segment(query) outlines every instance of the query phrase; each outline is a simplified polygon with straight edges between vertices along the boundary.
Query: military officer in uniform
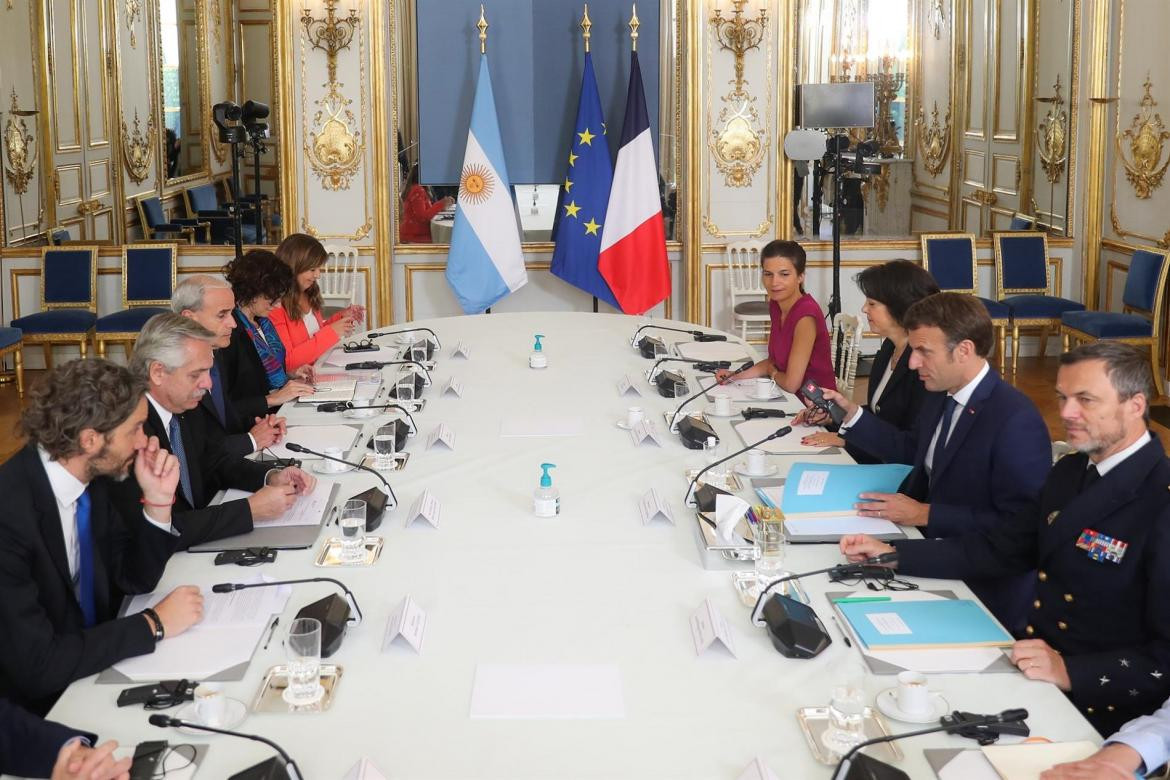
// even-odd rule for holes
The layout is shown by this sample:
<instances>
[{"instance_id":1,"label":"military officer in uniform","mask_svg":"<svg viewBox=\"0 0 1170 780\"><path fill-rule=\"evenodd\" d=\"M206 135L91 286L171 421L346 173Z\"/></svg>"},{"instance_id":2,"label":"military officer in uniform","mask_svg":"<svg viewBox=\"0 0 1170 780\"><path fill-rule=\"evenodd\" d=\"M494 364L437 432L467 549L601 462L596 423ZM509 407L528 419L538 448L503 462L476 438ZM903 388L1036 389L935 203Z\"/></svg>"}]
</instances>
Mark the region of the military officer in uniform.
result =
<instances>
[{"instance_id":1,"label":"military officer in uniform","mask_svg":"<svg viewBox=\"0 0 1170 780\"><path fill-rule=\"evenodd\" d=\"M1036 591L1022 639L1013 645L1012 660L1028 678L1052 682L1063 690L1101 734L1111 734L1129 719L1155 711L1170 693L1170 564L1170 467L1160 442L1147 431L1151 379L1146 357L1135 348L1118 343L1100 342L1081 346L1062 355L1056 386L1068 442L1077 450L1055 464L1036 502L1005 522L957 537L900 541L892 547L862 534L842 537L841 549L852 561L897 549L899 571L907 575L944 578L999 577L1036 570Z\"/></svg>"}]
</instances>

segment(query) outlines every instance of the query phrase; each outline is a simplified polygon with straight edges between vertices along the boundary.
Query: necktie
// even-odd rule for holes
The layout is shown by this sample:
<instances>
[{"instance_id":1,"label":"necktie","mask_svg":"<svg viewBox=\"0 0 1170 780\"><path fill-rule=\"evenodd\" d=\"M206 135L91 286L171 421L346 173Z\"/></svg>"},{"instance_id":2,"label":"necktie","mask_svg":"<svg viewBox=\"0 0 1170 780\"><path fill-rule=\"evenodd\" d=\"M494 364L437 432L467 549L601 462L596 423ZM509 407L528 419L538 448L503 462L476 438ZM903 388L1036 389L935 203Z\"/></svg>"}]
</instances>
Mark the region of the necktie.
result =
<instances>
[{"instance_id":1,"label":"necktie","mask_svg":"<svg viewBox=\"0 0 1170 780\"><path fill-rule=\"evenodd\" d=\"M1101 476L1095 464L1089 464L1083 475L1081 486L1081 492L1084 492L1097 481L1099 480Z\"/></svg>"},{"instance_id":2,"label":"necktie","mask_svg":"<svg viewBox=\"0 0 1170 780\"><path fill-rule=\"evenodd\" d=\"M180 485L181 491L188 504L193 507L195 506L192 496L188 466L180 430L178 416L172 416L168 428L168 437L170 441L172 451L178 460L180 468Z\"/></svg>"},{"instance_id":3,"label":"necktie","mask_svg":"<svg viewBox=\"0 0 1170 780\"><path fill-rule=\"evenodd\" d=\"M953 396L948 395L945 401L938 429L938 436L935 443L931 465L932 476L937 470L945 450L952 423L953 415L958 403Z\"/></svg>"},{"instance_id":4,"label":"necktie","mask_svg":"<svg viewBox=\"0 0 1170 780\"><path fill-rule=\"evenodd\" d=\"M88 628L96 624L96 611L94 599L93 545L91 526L91 505L87 487L79 497L76 504L76 527L79 551L78 586L78 596L83 616L84 626Z\"/></svg>"},{"instance_id":5,"label":"necktie","mask_svg":"<svg viewBox=\"0 0 1170 780\"><path fill-rule=\"evenodd\" d=\"M226 428L226 416L224 396L217 363L213 362L210 371L210 377L212 384L210 391L209 391L213 406L220 423Z\"/></svg>"}]
</instances>

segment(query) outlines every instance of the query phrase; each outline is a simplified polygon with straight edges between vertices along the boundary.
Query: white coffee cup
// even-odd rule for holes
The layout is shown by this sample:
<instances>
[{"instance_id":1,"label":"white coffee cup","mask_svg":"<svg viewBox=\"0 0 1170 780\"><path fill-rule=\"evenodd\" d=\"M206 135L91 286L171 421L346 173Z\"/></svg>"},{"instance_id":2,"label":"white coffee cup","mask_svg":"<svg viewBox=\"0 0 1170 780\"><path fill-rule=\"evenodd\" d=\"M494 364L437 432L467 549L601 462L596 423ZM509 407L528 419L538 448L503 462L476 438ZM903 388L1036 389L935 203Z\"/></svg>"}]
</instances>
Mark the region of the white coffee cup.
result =
<instances>
[{"instance_id":1,"label":"white coffee cup","mask_svg":"<svg viewBox=\"0 0 1170 780\"><path fill-rule=\"evenodd\" d=\"M715 414L721 416L730 416L732 412L731 399L726 393L717 393L713 395L713 405Z\"/></svg>"},{"instance_id":2,"label":"white coffee cup","mask_svg":"<svg viewBox=\"0 0 1170 780\"><path fill-rule=\"evenodd\" d=\"M633 407L629 407L627 411L626 424L628 427L632 428L644 419L644 410L640 407L635 406Z\"/></svg>"},{"instance_id":3,"label":"white coffee cup","mask_svg":"<svg viewBox=\"0 0 1170 780\"><path fill-rule=\"evenodd\" d=\"M747 471L752 474L763 474L767 469L766 453L760 449L753 449L748 451L747 456Z\"/></svg>"},{"instance_id":4,"label":"white coffee cup","mask_svg":"<svg viewBox=\"0 0 1170 780\"><path fill-rule=\"evenodd\" d=\"M770 399L774 393L774 383L772 379L762 377L756 379L755 388L755 397L762 400Z\"/></svg>"},{"instance_id":5,"label":"white coffee cup","mask_svg":"<svg viewBox=\"0 0 1170 780\"><path fill-rule=\"evenodd\" d=\"M925 675L916 671L903 671L897 675L898 683L895 696L898 707L903 713L910 715L918 715L927 712L930 707L930 692L927 686L927 679Z\"/></svg>"},{"instance_id":6,"label":"white coffee cup","mask_svg":"<svg viewBox=\"0 0 1170 780\"><path fill-rule=\"evenodd\" d=\"M199 722L205 725L214 726L222 723L226 711L227 701L218 685L207 683L203 683L195 688L193 695L196 716Z\"/></svg>"},{"instance_id":7,"label":"white coffee cup","mask_svg":"<svg viewBox=\"0 0 1170 780\"><path fill-rule=\"evenodd\" d=\"M344 465L336 461L325 459L325 470L335 472L340 472L345 468ZM338 447L327 447L322 450L323 453L333 458L343 458L344 454L342 449Z\"/></svg>"}]
</instances>

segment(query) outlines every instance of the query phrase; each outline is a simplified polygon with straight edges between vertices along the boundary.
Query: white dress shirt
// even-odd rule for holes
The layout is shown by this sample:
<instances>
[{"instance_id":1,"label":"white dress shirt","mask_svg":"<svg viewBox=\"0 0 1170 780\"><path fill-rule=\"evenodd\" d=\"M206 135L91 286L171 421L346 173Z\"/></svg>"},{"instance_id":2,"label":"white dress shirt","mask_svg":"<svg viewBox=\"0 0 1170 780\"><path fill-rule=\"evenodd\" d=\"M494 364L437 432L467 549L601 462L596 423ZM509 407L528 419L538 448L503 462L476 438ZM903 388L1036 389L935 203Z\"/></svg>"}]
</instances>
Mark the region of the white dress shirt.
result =
<instances>
[{"instance_id":1,"label":"white dress shirt","mask_svg":"<svg viewBox=\"0 0 1170 780\"><path fill-rule=\"evenodd\" d=\"M989 363L984 362L983 368L973 379L950 396L957 402L950 420L940 420L927 451L925 463L928 473L930 473L934 459L934 453L940 438L940 434L945 429L942 439L944 449L954 427L955 423L969 402L972 395L978 385L990 371Z\"/></svg>"},{"instance_id":2,"label":"white dress shirt","mask_svg":"<svg viewBox=\"0 0 1170 780\"><path fill-rule=\"evenodd\" d=\"M1116 743L1125 744L1138 752L1144 763L1144 771L1151 771L1170 761L1170 699L1160 709L1151 715L1139 717L1126 723L1118 732L1107 739L1105 744Z\"/></svg>"},{"instance_id":3,"label":"white dress shirt","mask_svg":"<svg viewBox=\"0 0 1170 780\"><path fill-rule=\"evenodd\" d=\"M1095 464L1099 475L1103 477L1108 472L1146 445L1151 440L1151 436L1148 430L1133 443L1120 452L1114 454Z\"/></svg>"}]
</instances>

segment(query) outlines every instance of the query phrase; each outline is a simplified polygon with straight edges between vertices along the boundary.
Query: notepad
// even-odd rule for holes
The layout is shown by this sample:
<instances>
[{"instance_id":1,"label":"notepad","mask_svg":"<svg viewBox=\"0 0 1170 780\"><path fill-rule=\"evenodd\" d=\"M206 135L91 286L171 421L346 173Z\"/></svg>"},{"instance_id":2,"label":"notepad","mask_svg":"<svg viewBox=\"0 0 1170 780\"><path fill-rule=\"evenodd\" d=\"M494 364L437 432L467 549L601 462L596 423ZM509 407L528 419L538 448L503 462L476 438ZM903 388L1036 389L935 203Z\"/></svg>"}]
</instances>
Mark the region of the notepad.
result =
<instances>
[{"instance_id":1,"label":"notepad","mask_svg":"<svg viewBox=\"0 0 1170 780\"><path fill-rule=\"evenodd\" d=\"M953 599L933 601L901 600L892 599L887 601L837 602L836 607L849 624L854 633L868 649L923 649L947 647L987 647L1012 645L1013 639L979 603L968 599Z\"/></svg>"}]
</instances>

